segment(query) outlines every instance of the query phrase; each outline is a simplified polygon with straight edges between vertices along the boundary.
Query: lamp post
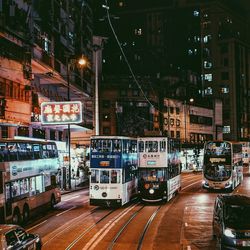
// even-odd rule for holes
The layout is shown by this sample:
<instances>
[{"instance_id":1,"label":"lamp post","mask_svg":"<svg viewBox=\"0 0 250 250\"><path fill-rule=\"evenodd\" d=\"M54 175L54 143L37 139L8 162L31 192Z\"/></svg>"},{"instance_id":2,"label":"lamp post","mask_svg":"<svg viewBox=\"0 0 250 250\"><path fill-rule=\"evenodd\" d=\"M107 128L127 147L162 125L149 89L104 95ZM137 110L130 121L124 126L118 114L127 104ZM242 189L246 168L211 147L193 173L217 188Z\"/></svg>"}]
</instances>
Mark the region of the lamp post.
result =
<instances>
[{"instance_id":1,"label":"lamp post","mask_svg":"<svg viewBox=\"0 0 250 250\"><path fill-rule=\"evenodd\" d=\"M184 143L187 143L187 114L188 116L187 107L187 102L188 101L184 100ZM187 159L187 151L185 148L185 167L187 170L187 164L188 166ZM193 103L194 99L192 98L190 98L189 101L189 103Z\"/></svg>"},{"instance_id":2,"label":"lamp post","mask_svg":"<svg viewBox=\"0 0 250 250\"><path fill-rule=\"evenodd\" d=\"M67 69L66 73L67 77L67 97L68 101L71 101L70 92L70 68L71 64L75 64L78 63L78 64L81 68L81 82L82 80L83 75L82 72L82 67L86 66L87 64L87 60L83 57L81 57L76 63L76 60L73 60L69 62L69 56L66 56L66 65ZM68 156L69 159L68 160L69 163L68 168L69 173L68 176L68 188L71 189L71 129L70 124L68 124L67 135Z\"/></svg>"}]
</instances>

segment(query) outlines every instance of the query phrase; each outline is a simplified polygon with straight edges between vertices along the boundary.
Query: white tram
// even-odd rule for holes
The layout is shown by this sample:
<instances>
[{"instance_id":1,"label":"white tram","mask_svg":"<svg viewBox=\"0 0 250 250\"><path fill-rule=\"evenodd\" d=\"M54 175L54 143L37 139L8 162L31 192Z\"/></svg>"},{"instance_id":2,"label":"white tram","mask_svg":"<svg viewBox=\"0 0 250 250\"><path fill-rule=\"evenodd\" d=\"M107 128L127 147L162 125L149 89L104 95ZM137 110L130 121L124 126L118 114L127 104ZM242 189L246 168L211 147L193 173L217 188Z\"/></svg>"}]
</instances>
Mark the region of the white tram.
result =
<instances>
[{"instance_id":1,"label":"white tram","mask_svg":"<svg viewBox=\"0 0 250 250\"><path fill-rule=\"evenodd\" d=\"M90 182L90 205L104 206L111 207L121 206L130 201L133 196L137 193L137 179L136 175L137 167L137 142L136 138L119 136L94 136L91 138L90 157L90 169L91 173Z\"/></svg>"},{"instance_id":2,"label":"white tram","mask_svg":"<svg viewBox=\"0 0 250 250\"><path fill-rule=\"evenodd\" d=\"M181 183L180 152L180 142L176 140L170 139L166 137L139 137L138 140L138 176L139 182L138 191L140 196L143 201L151 202L155 202L163 200L168 201L179 191L181 187Z\"/></svg>"}]
</instances>

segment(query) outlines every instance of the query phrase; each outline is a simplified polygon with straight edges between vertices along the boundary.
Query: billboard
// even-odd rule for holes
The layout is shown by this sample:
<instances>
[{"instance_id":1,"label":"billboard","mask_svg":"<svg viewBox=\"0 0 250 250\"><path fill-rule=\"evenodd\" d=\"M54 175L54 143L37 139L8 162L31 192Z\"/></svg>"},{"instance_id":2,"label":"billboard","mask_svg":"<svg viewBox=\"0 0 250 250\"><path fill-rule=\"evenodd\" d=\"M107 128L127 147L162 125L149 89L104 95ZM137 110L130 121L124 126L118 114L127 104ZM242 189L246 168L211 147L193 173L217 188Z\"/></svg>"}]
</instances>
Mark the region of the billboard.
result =
<instances>
[{"instance_id":1,"label":"billboard","mask_svg":"<svg viewBox=\"0 0 250 250\"><path fill-rule=\"evenodd\" d=\"M43 102L41 105L41 123L44 125L52 125L59 124L57 125L64 124L73 124L82 123L82 103L79 101L68 101L66 102Z\"/></svg>"}]
</instances>

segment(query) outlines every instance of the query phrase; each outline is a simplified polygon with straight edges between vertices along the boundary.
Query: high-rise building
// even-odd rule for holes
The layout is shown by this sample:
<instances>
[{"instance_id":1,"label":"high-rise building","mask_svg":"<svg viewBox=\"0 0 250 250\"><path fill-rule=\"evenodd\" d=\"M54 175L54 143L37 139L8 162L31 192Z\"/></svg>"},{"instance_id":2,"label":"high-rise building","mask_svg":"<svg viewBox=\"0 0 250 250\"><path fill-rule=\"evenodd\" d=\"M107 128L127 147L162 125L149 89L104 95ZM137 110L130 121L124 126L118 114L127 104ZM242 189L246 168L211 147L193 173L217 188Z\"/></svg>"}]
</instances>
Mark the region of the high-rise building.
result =
<instances>
[{"instance_id":1,"label":"high-rise building","mask_svg":"<svg viewBox=\"0 0 250 250\"><path fill-rule=\"evenodd\" d=\"M152 88L159 94L159 102L162 106L162 100L166 97L178 98L184 101L193 98L199 103L213 103L218 98L222 100L223 106L223 126L217 129L223 131L223 139L240 140L246 140L250 135L250 104L249 55L249 37L248 33L249 19L247 14L250 8L250 2L242 0L237 1L211 0L196 0L190 1L184 0L146 1L122 0L118 1L108 1L109 9L103 8L99 16L102 21L96 24L98 34L109 36L104 52L104 61L103 72L105 85L107 84L105 76L112 75L120 75L121 79L126 75L131 75L130 66L136 76L142 77L149 76ZM129 66L121 53L122 48L128 59ZM119 47L114 35L114 31L119 40ZM179 80L168 81L173 77ZM113 26L111 27L107 13ZM134 88L139 88L133 83Z\"/></svg>"},{"instance_id":2,"label":"high-rise building","mask_svg":"<svg viewBox=\"0 0 250 250\"><path fill-rule=\"evenodd\" d=\"M72 126L72 131L77 130L83 131L93 126L93 110L92 99L93 93L91 81L91 72L90 68L82 68L78 67L77 60L83 56L88 60L91 66L92 54L93 18L91 1L87 0L75 1L77 0L37 0L29 1L23 0L0 1L0 94L1 100L0 104L1 108L0 117L0 138L4 138L13 137L17 135L36 138L56 140L65 140L66 134L67 126L43 126L40 119L41 109L41 103L45 101L60 101L77 100L82 102L83 106L83 123L78 126Z\"/></svg>"}]
</instances>

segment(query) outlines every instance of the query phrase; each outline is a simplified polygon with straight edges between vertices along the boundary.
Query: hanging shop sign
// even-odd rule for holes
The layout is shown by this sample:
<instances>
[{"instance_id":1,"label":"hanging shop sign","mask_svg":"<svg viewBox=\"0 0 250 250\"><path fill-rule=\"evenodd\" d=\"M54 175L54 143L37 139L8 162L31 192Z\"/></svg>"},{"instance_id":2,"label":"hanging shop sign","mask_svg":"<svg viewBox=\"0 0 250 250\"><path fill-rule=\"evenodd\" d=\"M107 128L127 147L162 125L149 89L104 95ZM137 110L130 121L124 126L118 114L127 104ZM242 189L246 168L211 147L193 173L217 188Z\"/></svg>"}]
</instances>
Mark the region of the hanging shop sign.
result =
<instances>
[{"instance_id":1,"label":"hanging shop sign","mask_svg":"<svg viewBox=\"0 0 250 250\"><path fill-rule=\"evenodd\" d=\"M65 102L43 102L41 105L41 122L43 125L66 124L73 124L82 123L82 103L79 101L69 101Z\"/></svg>"}]
</instances>

